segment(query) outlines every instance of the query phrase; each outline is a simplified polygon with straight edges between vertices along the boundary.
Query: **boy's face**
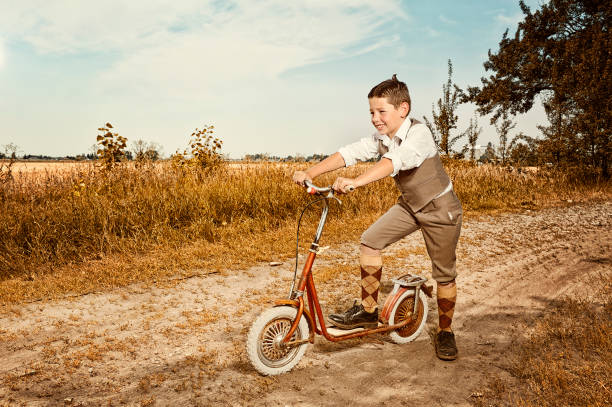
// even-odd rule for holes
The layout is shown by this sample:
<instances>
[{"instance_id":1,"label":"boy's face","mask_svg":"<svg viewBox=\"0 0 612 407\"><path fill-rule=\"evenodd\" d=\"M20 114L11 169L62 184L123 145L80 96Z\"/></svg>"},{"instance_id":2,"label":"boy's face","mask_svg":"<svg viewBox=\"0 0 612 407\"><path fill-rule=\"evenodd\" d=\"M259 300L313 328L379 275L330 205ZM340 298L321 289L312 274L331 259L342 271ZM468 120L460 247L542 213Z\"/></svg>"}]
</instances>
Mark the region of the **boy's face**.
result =
<instances>
[{"instance_id":1,"label":"boy's face","mask_svg":"<svg viewBox=\"0 0 612 407\"><path fill-rule=\"evenodd\" d=\"M398 108L387 102L387 98L381 98L375 97L369 99L371 119L373 125L381 135L386 135L390 138L394 137L397 131L407 116L409 109L408 103L402 102Z\"/></svg>"}]
</instances>

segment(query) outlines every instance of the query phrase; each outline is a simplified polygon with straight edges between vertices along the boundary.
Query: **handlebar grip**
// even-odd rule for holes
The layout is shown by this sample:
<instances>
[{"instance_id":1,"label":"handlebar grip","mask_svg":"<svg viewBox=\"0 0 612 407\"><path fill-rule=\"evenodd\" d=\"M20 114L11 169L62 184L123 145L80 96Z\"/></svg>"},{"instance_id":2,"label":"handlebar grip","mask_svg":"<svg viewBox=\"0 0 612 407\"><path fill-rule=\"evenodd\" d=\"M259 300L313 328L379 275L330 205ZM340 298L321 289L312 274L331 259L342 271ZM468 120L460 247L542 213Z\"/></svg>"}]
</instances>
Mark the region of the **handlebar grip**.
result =
<instances>
[{"instance_id":1,"label":"handlebar grip","mask_svg":"<svg viewBox=\"0 0 612 407\"><path fill-rule=\"evenodd\" d=\"M307 180L305 180L304 182L305 188L306 186L307 193L314 195L315 194L320 194L328 192L331 190L331 187L319 187L313 184Z\"/></svg>"}]
</instances>

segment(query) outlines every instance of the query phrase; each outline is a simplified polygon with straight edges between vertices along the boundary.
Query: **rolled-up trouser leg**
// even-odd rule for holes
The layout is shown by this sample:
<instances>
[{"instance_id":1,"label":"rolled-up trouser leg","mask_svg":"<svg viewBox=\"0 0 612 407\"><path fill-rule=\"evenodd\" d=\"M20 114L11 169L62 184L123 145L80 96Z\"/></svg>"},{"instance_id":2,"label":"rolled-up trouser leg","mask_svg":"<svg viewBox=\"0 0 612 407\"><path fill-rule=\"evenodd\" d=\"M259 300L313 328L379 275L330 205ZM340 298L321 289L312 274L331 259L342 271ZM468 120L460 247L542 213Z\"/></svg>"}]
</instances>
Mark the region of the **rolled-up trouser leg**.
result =
<instances>
[{"instance_id":1,"label":"rolled-up trouser leg","mask_svg":"<svg viewBox=\"0 0 612 407\"><path fill-rule=\"evenodd\" d=\"M457 289L455 281L456 274L456 248L460 234L462 221L462 211L461 204L453 190L433 200L424 208L415 215L420 224L428 253L432 261L432 276L437 282L437 296L439 323L440 330L452 332L451 327L457 295Z\"/></svg>"},{"instance_id":2,"label":"rolled-up trouser leg","mask_svg":"<svg viewBox=\"0 0 612 407\"><path fill-rule=\"evenodd\" d=\"M417 230L418 226L413 215L400 205L394 205L362 234L361 239L361 244L376 250L381 250L405 236ZM376 309L378 293L382 271L382 260L381 256L362 255L360 260L361 266L361 277L362 305L367 312L372 312Z\"/></svg>"},{"instance_id":3,"label":"rolled-up trouser leg","mask_svg":"<svg viewBox=\"0 0 612 407\"><path fill-rule=\"evenodd\" d=\"M433 200L424 208L420 211L414 214L421 228L427 250L432 262L432 276L436 281L440 283L453 281L456 276L456 249L461 230L462 218L462 210L460 201L457 198L453 190L442 196Z\"/></svg>"}]
</instances>

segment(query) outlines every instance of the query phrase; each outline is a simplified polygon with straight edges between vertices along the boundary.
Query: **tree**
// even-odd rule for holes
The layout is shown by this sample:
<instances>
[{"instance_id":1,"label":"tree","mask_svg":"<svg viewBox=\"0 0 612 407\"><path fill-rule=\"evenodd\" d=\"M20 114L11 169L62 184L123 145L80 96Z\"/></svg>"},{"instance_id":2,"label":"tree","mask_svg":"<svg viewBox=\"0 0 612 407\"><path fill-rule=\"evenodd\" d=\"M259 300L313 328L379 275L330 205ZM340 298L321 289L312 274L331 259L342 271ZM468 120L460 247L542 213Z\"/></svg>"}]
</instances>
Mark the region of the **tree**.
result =
<instances>
[{"instance_id":1,"label":"tree","mask_svg":"<svg viewBox=\"0 0 612 407\"><path fill-rule=\"evenodd\" d=\"M510 161L517 166L534 166L539 164L538 155L538 150L540 146L539 140L525 135L522 132L515 136L508 147L508 153Z\"/></svg>"},{"instance_id":2,"label":"tree","mask_svg":"<svg viewBox=\"0 0 612 407\"><path fill-rule=\"evenodd\" d=\"M97 159L97 153L98 147L97 143L93 143L89 148L87 155L86 155L88 159L94 160Z\"/></svg>"},{"instance_id":3,"label":"tree","mask_svg":"<svg viewBox=\"0 0 612 407\"><path fill-rule=\"evenodd\" d=\"M504 112L501 117L501 123L496 123L495 126L497 132L499 136L499 142L498 151L502 166L503 164L505 166L509 150L508 136L510 131L516 127L516 124L511 121L508 117L506 112Z\"/></svg>"},{"instance_id":4,"label":"tree","mask_svg":"<svg viewBox=\"0 0 612 407\"><path fill-rule=\"evenodd\" d=\"M132 143L131 153L134 159L138 162L155 161L159 159L161 154L160 152L161 148L158 144L153 142L149 142L139 139Z\"/></svg>"},{"instance_id":5,"label":"tree","mask_svg":"<svg viewBox=\"0 0 612 407\"><path fill-rule=\"evenodd\" d=\"M450 58L448 61L448 78L446 84L443 84L442 90L443 96L437 101L438 111L437 113L435 107L432 103L432 109L433 123L423 116L426 124L432 132L435 141L441 151L448 155L452 150L454 143L464 134L461 134L455 137L451 137L451 131L457 128L457 123L458 117L456 114L456 110L463 96L463 91L457 85L452 83L452 64Z\"/></svg>"},{"instance_id":6,"label":"tree","mask_svg":"<svg viewBox=\"0 0 612 407\"><path fill-rule=\"evenodd\" d=\"M10 143L3 146L3 152L1 158L9 160L4 160L0 162L0 183L5 184L13 179L12 170L14 165L17 160L17 152L19 151L19 147L15 143Z\"/></svg>"},{"instance_id":7,"label":"tree","mask_svg":"<svg viewBox=\"0 0 612 407\"><path fill-rule=\"evenodd\" d=\"M539 143L539 152L544 162L551 162L558 166L568 163L584 163L589 154L585 149L585 145L581 142L572 116L573 116L571 109L563 106L565 104L553 98L544 103L545 109L550 125L548 126L537 126L544 136L543 140Z\"/></svg>"},{"instance_id":8,"label":"tree","mask_svg":"<svg viewBox=\"0 0 612 407\"><path fill-rule=\"evenodd\" d=\"M555 155L561 161L574 160L600 168L605 176L609 177L609 165L612 155L611 129L612 125L612 99L610 90L612 81L612 64L610 60L612 49L612 33L609 28L612 21L612 3L608 0L551 0L533 14L523 1L519 3L524 15L513 37L508 37L508 30L504 33L497 52L493 53L489 50L488 59L484 64L485 70L493 73L487 78L481 78L481 87L469 87L467 97L462 101L471 101L477 104L481 114L493 113L492 124L506 111L513 115L530 111L536 96L540 97L548 114L555 115L560 122L545 128L543 135L547 143L545 151ZM565 127L568 131L559 134L559 126ZM574 152L565 156L565 152Z\"/></svg>"},{"instance_id":9,"label":"tree","mask_svg":"<svg viewBox=\"0 0 612 407\"><path fill-rule=\"evenodd\" d=\"M487 145L485 152L483 153L479 159L480 162L493 162L497 161L497 158L493 144L490 141Z\"/></svg>"},{"instance_id":10,"label":"tree","mask_svg":"<svg viewBox=\"0 0 612 407\"><path fill-rule=\"evenodd\" d=\"M469 154L470 160L474 161L475 160L477 141L479 136L482 132L482 127L479 127L476 115L474 115L470 120L470 124L463 134L468 138L468 142L463 147L462 151L464 155L469 151L470 155Z\"/></svg>"},{"instance_id":11,"label":"tree","mask_svg":"<svg viewBox=\"0 0 612 407\"><path fill-rule=\"evenodd\" d=\"M3 156L8 158L12 160L16 160L17 158L17 153L18 153L20 149L17 145L13 143L8 143L10 144L5 144L3 147L4 152Z\"/></svg>"}]
</instances>

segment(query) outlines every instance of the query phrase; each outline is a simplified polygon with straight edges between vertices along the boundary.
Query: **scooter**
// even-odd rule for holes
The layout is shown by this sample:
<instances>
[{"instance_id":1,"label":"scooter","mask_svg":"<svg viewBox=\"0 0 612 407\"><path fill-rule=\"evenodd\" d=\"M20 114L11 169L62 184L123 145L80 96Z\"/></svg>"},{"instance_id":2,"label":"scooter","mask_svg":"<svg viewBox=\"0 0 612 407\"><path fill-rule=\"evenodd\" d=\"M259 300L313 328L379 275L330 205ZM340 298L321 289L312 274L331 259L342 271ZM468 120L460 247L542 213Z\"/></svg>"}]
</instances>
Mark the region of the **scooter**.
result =
<instances>
[{"instance_id":1,"label":"scooter","mask_svg":"<svg viewBox=\"0 0 612 407\"><path fill-rule=\"evenodd\" d=\"M255 369L263 375L277 375L288 372L297 365L304 354L308 343L314 343L315 333L330 341L335 342L362 337L374 334L387 334L395 344L404 344L415 340L423 331L428 313L427 296L432 297L432 287L425 284L428 280L420 275L407 274L392 280L394 286L384 303L377 328L367 329L361 328L345 331L326 326L312 275L312 269L316 256L321 250L319 243L328 213L330 200L334 200L341 204L331 187L319 187L306 181L306 190L309 194L321 197L309 203L304 209L317 202L323 202L322 214L298 283L296 288L298 254L296 249L296 265L293 281L288 298L276 300L273 307L264 311L252 324L247 336L246 349L249 360ZM296 245L299 249L299 228L301 217L298 223L298 236ZM307 308L304 293L308 302Z\"/></svg>"}]
</instances>

